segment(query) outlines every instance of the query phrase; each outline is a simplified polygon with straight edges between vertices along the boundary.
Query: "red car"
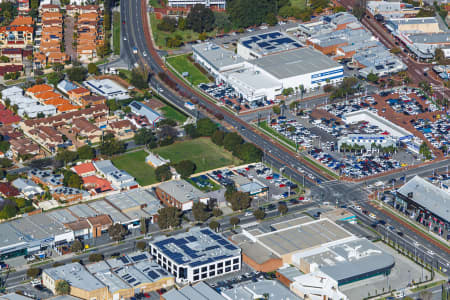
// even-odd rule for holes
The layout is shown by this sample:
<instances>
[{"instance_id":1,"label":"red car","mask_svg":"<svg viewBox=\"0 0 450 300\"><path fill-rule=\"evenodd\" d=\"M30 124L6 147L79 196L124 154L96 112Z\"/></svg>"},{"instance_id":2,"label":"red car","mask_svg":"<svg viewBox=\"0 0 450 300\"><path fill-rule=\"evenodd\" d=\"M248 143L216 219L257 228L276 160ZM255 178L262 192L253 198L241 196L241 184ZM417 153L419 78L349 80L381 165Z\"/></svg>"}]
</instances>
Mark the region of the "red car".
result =
<instances>
[{"instance_id":1,"label":"red car","mask_svg":"<svg viewBox=\"0 0 450 300\"><path fill-rule=\"evenodd\" d=\"M145 298L150 298L150 294L149 293L145 293L143 294Z\"/></svg>"},{"instance_id":2,"label":"red car","mask_svg":"<svg viewBox=\"0 0 450 300\"><path fill-rule=\"evenodd\" d=\"M303 201L305 198L302 196L300 196L299 199L301 201Z\"/></svg>"}]
</instances>

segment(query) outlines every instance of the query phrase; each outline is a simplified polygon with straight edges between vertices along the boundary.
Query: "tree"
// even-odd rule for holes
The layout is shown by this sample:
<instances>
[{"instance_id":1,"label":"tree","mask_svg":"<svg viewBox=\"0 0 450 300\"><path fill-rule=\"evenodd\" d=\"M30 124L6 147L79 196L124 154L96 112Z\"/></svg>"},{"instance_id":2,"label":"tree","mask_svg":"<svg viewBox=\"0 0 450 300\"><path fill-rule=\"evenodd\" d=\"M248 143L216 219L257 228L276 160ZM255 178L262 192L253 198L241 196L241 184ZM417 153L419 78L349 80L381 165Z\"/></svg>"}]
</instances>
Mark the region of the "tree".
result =
<instances>
[{"instance_id":1,"label":"tree","mask_svg":"<svg viewBox=\"0 0 450 300\"><path fill-rule=\"evenodd\" d=\"M197 221L204 222L211 216L211 212L208 209L206 205L201 202L198 202L193 204L192 211L194 218Z\"/></svg>"},{"instance_id":2,"label":"tree","mask_svg":"<svg viewBox=\"0 0 450 300\"><path fill-rule=\"evenodd\" d=\"M226 201L230 203L233 211L236 211L246 209L250 206L251 200L251 199L247 193L245 193L238 191L232 191L230 192L225 194Z\"/></svg>"},{"instance_id":3,"label":"tree","mask_svg":"<svg viewBox=\"0 0 450 300\"><path fill-rule=\"evenodd\" d=\"M83 184L83 181L81 177L77 174L70 170L64 169L62 169L63 181L63 185L68 187L77 188L79 189Z\"/></svg>"},{"instance_id":4,"label":"tree","mask_svg":"<svg viewBox=\"0 0 450 300\"><path fill-rule=\"evenodd\" d=\"M371 73L367 75L367 80L373 83L377 83L379 79L379 78L376 74L372 73Z\"/></svg>"},{"instance_id":5,"label":"tree","mask_svg":"<svg viewBox=\"0 0 450 300\"><path fill-rule=\"evenodd\" d=\"M259 209L255 210L253 214L257 220L261 220L264 219L264 218L266 214L263 210Z\"/></svg>"},{"instance_id":6,"label":"tree","mask_svg":"<svg viewBox=\"0 0 450 300\"><path fill-rule=\"evenodd\" d=\"M88 145L85 145L81 147L77 150L78 157L81 159L91 159L95 158L95 149Z\"/></svg>"},{"instance_id":7,"label":"tree","mask_svg":"<svg viewBox=\"0 0 450 300\"><path fill-rule=\"evenodd\" d=\"M140 128L136 133L134 137L134 140L137 145L147 145L151 143L151 142L155 140L155 137L151 129L144 128Z\"/></svg>"},{"instance_id":8,"label":"tree","mask_svg":"<svg viewBox=\"0 0 450 300\"><path fill-rule=\"evenodd\" d=\"M5 63L11 62L10 61L9 57L3 55L1 56L0 57L0 62Z\"/></svg>"},{"instance_id":9,"label":"tree","mask_svg":"<svg viewBox=\"0 0 450 300\"><path fill-rule=\"evenodd\" d=\"M123 239L127 233L128 233L126 228L122 225L117 223L109 227L108 232L110 238L117 242Z\"/></svg>"},{"instance_id":10,"label":"tree","mask_svg":"<svg viewBox=\"0 0 450 300\"><path fill-rule=\"evenodd\" d=\"M211 137L211 141L215 144L219 146L222 146L224 141L224 132L220 130L216 130Z\"/></svg>"},{"instance_id":11,"label":"tree","mask_svg":"<svg viewBox=\"0 0 450 300\"><path fill-rule=\"evenodd\" d=\"M87 69L89 74L99 75L97 74L99 74L99 70L96 64L94 63L89 63Z\"/></svg>"},{"instance_id":12,"label":"tree","mask_svg":"<svg viewBox=\"0 0 450 300\"><path fill-rule=\"evenodd\" d=\"M48 78L48 83L53 84L51 85L56 86L60 81L64 79L64 74L60 72L53 72L49 74L48 73L47 80Z\"/></svg>"},{"instance_id":13,"label":"tree","mask_svg":"<svg viewBox=\"0 0 450 300\"><path fill-rule=\"evenodd\" d=\"M218 228L220 227L220 223L214 220L209 223L209 227L214 231L217 232Z\"/></svg>"},{"instance_id":14,"label":"tree","mask_svg":"<svg viewBox=\"0 0 450 300\"><path fill-rule=\"evenodd\" d=\"M226 32L230 31L232 28L232 24L229 18L228 14L221 12L214 12L215 21L214 22L214 27L220 30L222 30Z\"/></svg>"},{"instance_id":15,"label":"tree","mask_svg":"<svg viewBox=\"0 0 450 300\"><path fill-rule=\"evenodd\" d=\"M144 241L140 241L136 242L136 249L137 249L141 251L145 251L145 250L147 247L147 243Z\"/></svg>"},{"instance_id":16,"label":"tree","mask_svg":"<svg viewBox=\"0 0 450 300\"><path fill-rule=\"evenodd\" d=\"M70 287L69 283L65 280L60 280L56 282L55 290L58 295L68 295L70 292Z\"/></svg>"},{"instance_id":17,"label":"tree","mask_svg":"<svg viewBox=\"0 0 450 300\"><path fill-rule=\"evenodd\" d=\"M223 215L223 214L222 210L218 208L214 208L212 212L214 216L214 217L218 217L222 215Z\"/></svg>"},{"instance_id":18,"label":"tree","mask_svg":"<svg viewBox=\"0 0 450 300\"><path fill-rule=\"evenodd\" d=\"M141 234L147 234L147 221L143 216L140 220L140 230Z\"/></svg>"},{"instance_id":19,"label":"tree","mask_svg":"<svg viewBox=\"0 0 450 300\"><path fill-rule=\"evenodd\" d=\"M17 213L17 209L15 205L11 204L6 204L2 209L0 212L0 219L9 219L15 217Z\"/></svg>"},{"instance_id":20,"label":"tree","mask_svg":"<svg viewBox=\"0 0 450 300\"><path fill-rule=\"evenodd\" d=\"M181 211L175 207L165 207L158 210L158 225L160 229L164 229L176 227L180 225L181 223Z\"/></svg>"},{"instance_id":21,"label":"tree","mask_svg":"<svg viewBox=\"0 0 450 300\"><path fill-rule=\"evenodd\" d=\"M155 169L155 175L157 179L159 182L166 181L170 179L171 179L172 175L170 168L168 164L167 164L160 166Z\"/></svg>"},{"instance_id":22,"label":"tree","mask_svg":"<svg viewBox=\"0 0 450 300\"><path fill-rule=\"evenodd\" d=\"M125 144L123 141L116 140L114 137L105 139L107 138L104 137L102 143L99 148L101 154L109 156L125 152L126 149Z\"/></svg>"},{"instance_id":23,"label":"tree","mask_svg":"<svg viewBox=\"0 0 450 300\"><path fill-rule=\"evenodd\" d=\"M283 203L282 203L278 205L278 211L280 214L281 215L285 215L287 213L288 209L287 205Z\"/></svg>"},{"instance_id":24,"label":"tree","mask_svg":"<svg viewBox=\"0 0 450 300\"><path fill-rule=\"evenodd\" d=\"M187 136L189 136L191 138L195 138L199 137L199 134L195 125L193 124L188 124L184 126L184 130Z\"/></svg>"},{"instance_id":25,"label":"tree","mask_svg":"<svg viewBox=\"0 0 450 300\"><path fill-rule=\"evenodd\" d=\"M426 159L431 159L432 157L431 152L426 142L424 142L420 145L419 150L419 154L423 155Z\"/></svg>"},{"instance_id":26,"label":"tree","mask_svg":"<svg viewBox=\"0 0 450 300\"><path fill-rule=\"evenodd\" d=\"M208 32L214 29L214 20L215 22L214 14L210 8L208 8L201 4L195 4L191 9L188 15L186 20L188 28L192 29L195 32L200 33L204 32Z\"/></svg>"},{"instance_id":27,"label":"tree","mask_svg":"<svg viewBox=\"0 0 450 300\"><path fill-rule=\"evenodd\" d=\"M26 276L27 274L27 277L33 278L37 278L41 273L41 269L39 268L32 268L34 267L27 269Z\"/></svg>"},{"instance_id":28,"label":"tree","mask_svg":"<svg viewBox=\"0 0 450 300\"><path fill-rule=\"evenodd\" d=\"M273 12L269 12L266 17L266 22L269 26L273 26L277 24L278 22L278 21L275 14Z\"/></svg>"},{"instance_id":29,"label":"tree","mask_svg":"<svg viewBox=\"0 0 450 300\"><path fill-rule=\"evenodd\" d=\"M262 157L263 153L260 148L256 147L254 144L250 143L245 143L241 145L237 146L233 152L233 154L246 163L255 162L260 161Z\"/></svg>"},{"instance_id":30,"label":"tree","mask_svg":"<svg viewBox=\"0 0 450 300\"><path fill-rule=\"evenodd\" d=\"M278 105L276 105L272 107L273 112L278 115L281 113L281 107Z\"/></svg>"},{"instance_id":31,"label":"tree","mask_svg":"<svg viewBox=\"0 0 450 300\"><path fill-rule=\"evenodd\" d=\"M68 78L72 81L81 82L85 80L87 75L88 71L87 69L81 66L77 67L74 67L68 70L67 71Z\"/></svg>"},{"instance_id":32,"label":"tree","mask_svg":"<svg viewBox=\"0 0 450 300\"><path fill-rule=\"evenodd\" d=\"M167 16L164 16L160 23L157 25L157 29L161 31L171 32L175 32L177 26L177 22L175 18Z\"/></svg>"},{"instance_id":33,"label":"tree","mask_svg":"<svg viewBox=\"0 0 450 300\"><path fill-rule=\"evenodd\" d=\"M182 178L187 178L195 172L196 166L192 161L188 160L183 160L176 164L175 163L175 168Z\"/></svg>"},{"instance_id":34,"label":"tree","mask_svg":"<svg viewBox=\"0 0 450 300\"><path fill-rule=\"evenodd\" d=\"M230 223L233 227L234 229L238 223L239 225L240 219L237 217L235 216L230 218Z\"/></svg>"},{"instance_id":35,"label":"tree","mask_svg":"<svg viewBox=\"0 0 450 300\"><path fill-rule=\"evenodd\" d=\"M227 11L234 26L238 28L245 28L250 26L259 25L267 20L267 16L270 12L276 14L277 3L273 0L262 0L258 1L248 0L233 0L227 3Z\"/></svg>"},{"instance_id":36,"label":"tree","mask_svg":"<svg viewBox=\"0 0 450 300\"><path fill-rule=\"evenodd\" d=\"M10 148L10 143L8 141L4 140L2 141L0 141L0 151L4 153L6 153Z\"/></svg>"},{"instance_id":37,"label":"tree","mask_svg":"<svg viewBox=\"0 0 450 300\"><path fill-rule=\"evenodd\" d=\"M79 252L83 250L84 249L83 245L81 241L77 239L75 239L71 246L71 248L70 248L72 252Z\"/></svg>"},{"instance_id":38,"label":"tree","mask_svg":"<svg viewBox=\"0 0 450 300\"><path fill-rule=\"evenodd\" d=\"M203 119L199 119L196 124L197 128L197 131L200 136L212 136L215 131L216 131L217 127L217 125L212 121L208 118L201 118Z\"/></svg>"},{"instance_id":39,"label":"tree","mask_svg":"<svg viewBox=\"0 0 450 300\"><path fill-rule=\"evenodd\" d=\"M134 86L139 89L146 89L148 88L148 84L146 79L147 75L143 74L134 68L131 73L131 76L130 83Z\"/></svg>"},{"instance_id":40,"label":"tree","mask_svg":"<svg viewBox=\"0 0 450 300\"><path fill-rule=\"evenodd\" d=\"M235 132L227 132L225 136L223 142L224 148L229 151L233 151L239 145L243 143L243 140L241 136Z\"/></svg>"},{"instance_id":41,"label":"tree","mask_svg":"<svg viewBox=\"0 0 450 300\"><path fill-rule=\"evenodd\" d=\"M94 253L90 255L89 256L89 261L92 262L98 262L104 259L103 255L99 253Z\"/></svg>"}]
</instances>

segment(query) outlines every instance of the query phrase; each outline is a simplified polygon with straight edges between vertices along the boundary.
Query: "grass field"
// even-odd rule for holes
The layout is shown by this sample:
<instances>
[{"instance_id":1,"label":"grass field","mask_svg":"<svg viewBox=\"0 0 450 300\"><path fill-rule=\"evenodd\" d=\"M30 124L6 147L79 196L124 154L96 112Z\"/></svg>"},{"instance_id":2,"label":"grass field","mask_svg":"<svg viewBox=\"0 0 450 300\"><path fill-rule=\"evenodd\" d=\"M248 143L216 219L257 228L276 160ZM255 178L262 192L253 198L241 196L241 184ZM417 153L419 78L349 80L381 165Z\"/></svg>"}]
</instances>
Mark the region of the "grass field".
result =
<instances>
[{"instance_id":1,"label":"grass field","mask_svg":"<svg viewBox=\"0 0 450 300\"><path fill-rule=\"evenodd\" d=\"M167 105L163 107L162 106L161 110L166 118L169 119L175 120L178 124L182 125L187 120L187 116L181 112L171 106Z\"/></svg>"},{"instance_id":2,"label":"grass field","mask_svg":"<svg viewBox=\"0 0 450 300\"><path fill-rule=\"evenodd\" d=\"M267 121L264 121L259 123L259 127L263 129L274 136L283 141L287 144L295 148L296 148L296 146L295 142L287 138L275 130L267 124Z\"/></svg>"},{"instance_id":3,"label":"grass field","mask_svg":"<svg viewBox=\"0 0 450 300\"><path fill-rule=\"evenodd\" d=\"M164 158L171 160L171 163L176 163L182 160L190 160L194 162L197 168L195 172L197 173L233 164L237 165L241 162L237 158L233 157L231 153L216 145L208 138L197 138L197 139L178 142L171 145L152 150Z\"/></svg>"},{"instance_id":4,"label":"grass field","mask_svg":"<svg viewBox=\"0 0 450 300\"><path fill-rule=\"evenodd\" d=\"M113 159L112 161L114 165L118 168L123 170L127 172L136 178L137 182L142 186L148 185L157 182L155 175L154 169L144 161L147 155L145 151L141 150L136 152L126 153Z\"/></svg>"},{"instance_id":5,"label":"grass field","mask_svg":"<svg viewBox=\"0 0 450 300\"><path fill-rule=\"evenodd\" d=\"M162 5L161 4L163 0L150 0L149 3L152 7L157 8L162 8Z\"/></svg>"},{"instance_id":6,"label":"grass field","mask_svg":"<svg viewBox=\"0 0 450 300\"><path fill-rule=\"evenodd\" d=\"M208 77L199 70L188 58L188 54L186 55L180 55L167 58L167 62L171 65L181 74L188 71L189 76L185 78L194 85L196 86L201 83L205 83L209 82Z\"/></svg>"},{"instance_id":7,"label":"grass field","mask_svg":"<svg viewBox=\"0 0 450 300\"><path fill-rule=\"evenodd\" d=\"M156 18L154 13L150 13L150 19L152 30L152 34L156 44L159 48L164 49L170 49L166 45L166 38L172 36L179 35L184 43L189 41L193 41L198 39L199 34L191 30L183 30L185 31L177 30L173 33L169 32L164 32L157 29L157 25L162 21ZM214 37L218 31L214 30L207 34L208 37Z\"/></svg>"},{"instance_id":8,"label":"grass field","mask_svg":"<svg viewBox=\"0 0 450 300\"><path fill-rule=\"evenodd\" d=\"M113 44L114 50L113 50L115 55L120 55L120 28L121 30L120 12L114 12L113 17Z\"/></svg>"},{"instance_id":9,"label":"grass field","mask_svg":"<svg viewBox=\"0 0 450 300\"><path fill-rule=\"evenodd\" d=\"M302 9L306 7L306 0L290 0L291 5L297 7L301 8Z\"/></svg>"}]
</instances>

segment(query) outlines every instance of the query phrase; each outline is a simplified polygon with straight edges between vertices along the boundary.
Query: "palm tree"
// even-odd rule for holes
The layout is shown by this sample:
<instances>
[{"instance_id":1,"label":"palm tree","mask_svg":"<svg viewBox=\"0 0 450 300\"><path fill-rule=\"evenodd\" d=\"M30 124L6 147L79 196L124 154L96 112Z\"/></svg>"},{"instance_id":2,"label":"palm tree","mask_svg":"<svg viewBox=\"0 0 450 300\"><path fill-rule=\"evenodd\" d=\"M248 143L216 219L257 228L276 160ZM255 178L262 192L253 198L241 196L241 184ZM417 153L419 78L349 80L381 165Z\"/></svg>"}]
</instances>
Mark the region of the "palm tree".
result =
<instances>
[{"instance_id":1,"label":"palm tree","mask_svg":"<svg viewBox=\"0 0 450 300\"><path fill-rule=\"evenodd\" d=\"M302 83L299 87L299 88L301 95L301 101L303 98L303 94L305 91L304 85Z\"/></svg>"}]
</instances>

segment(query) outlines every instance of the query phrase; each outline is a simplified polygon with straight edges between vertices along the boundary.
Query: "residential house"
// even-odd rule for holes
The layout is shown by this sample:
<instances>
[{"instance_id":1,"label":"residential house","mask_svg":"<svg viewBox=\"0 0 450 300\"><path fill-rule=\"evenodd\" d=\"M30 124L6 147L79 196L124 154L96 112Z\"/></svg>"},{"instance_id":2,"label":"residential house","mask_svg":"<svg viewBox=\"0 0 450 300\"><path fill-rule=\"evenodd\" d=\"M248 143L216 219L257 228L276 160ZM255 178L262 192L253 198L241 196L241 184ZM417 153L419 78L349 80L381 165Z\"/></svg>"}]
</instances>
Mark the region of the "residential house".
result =
<instances>
[{"instance_id":1,"label":"residential house","mask_svg":"<svg viewBox=\"0 0 450 300\"><path fill-rule=\"evenodd\" d=\"M104 104L106 103L106 99L104 96L96 95L90 95L86 96L82 96L80 99L80 105L84 106L82 107L97 105Z\"/></svg>"},{"instance_id":2,"label":"residential house","mask_svg":"<svg viewBox=\"0 0 450 300\"><path fill-rule=\"evenodd\" d=\"M149 123L154 128L155 128L158 122L164 118L157 112L152 109L144 103L136 102L138 101L134 101L130 103L129 107L131 108L131 112L137 115L146 117Z\"/></svg>"},{"instance_id":3,"label":"residential house","mask_svg":"<svg viewBox=\"0 0 450 300\"><path fill-rule=\"evenodd\" d=\"M72 129L79 137L83 137L88 139L91 143L95 143L100 142L100 139L102 135L102 131L96 126L83 117L75 119L72 122Z\"/></svg>"},{"instance_id":4,"label":"residential house","mask_svg":"<svg viewBox=\"0 0 450 300\"><path fill-rule=\"evenodd\" d=\"M81 105L83 105L81 99L83 97L91 95L90 90L89 90L83 87L79 87L74 89L73 89L68 92L69 98L71 101Z\"/></svg>"},{"instance_id":5,"label":"residential house","mask_svg":"<svg viewBox=\"0 0 450 300\"><path fill-rule=\"evenodd\" d=\"M86 197L90 194L85 191L80 189L62 186L63 187L58 187L50 191L53 198L54 199L63 202L70 202L79 201Z\"/></svg>"},{"instance_id":6,"label":"residential house","mask_svg":"<svg viewBox=\"0 0 450 300\"><path fill-rule=\"evenodd\" d=\"M59 174L55 174L50 171L46 170L41 170L34 168L28 172L28 176L33 182L47 186L51 189L64 186L63 185L63 175Z\"/></svg>"},{"instance_id":7,"label":"residential house","mask_svg":"<svg viewBox=\"0 0 450 300\"><path fill-rule=\"evenodd\" d=\"M5 197L16 197L20 195L20 191L11 184L12 183L6 182L0 182L0 194Z\"/></svg>"},{"instance_id":8,"label":"residential house","mask_svg":"<svg viewBox=\"0 0 450 300\"><path fill-rule=\"evenodd\" d=\"M29 199L32 199L38 196L43 195L44 191L40 186L31 180L22 178L19 177L13 181L12 180L12 185L19 190L21 194L25 197Z\"/></svg>"},{"instance_id":9,"label":"residential house","mask_svg":"<svg viewBox=\"0 0 450 300\"><path fill-rule=\"evenodd\" d=\"M86 163L81 163L76 165L71 168L72 171L81 177L85 177L94 175L96 174L96 170L92 162L88 162Z\"/></svg>"}]
</instances>

